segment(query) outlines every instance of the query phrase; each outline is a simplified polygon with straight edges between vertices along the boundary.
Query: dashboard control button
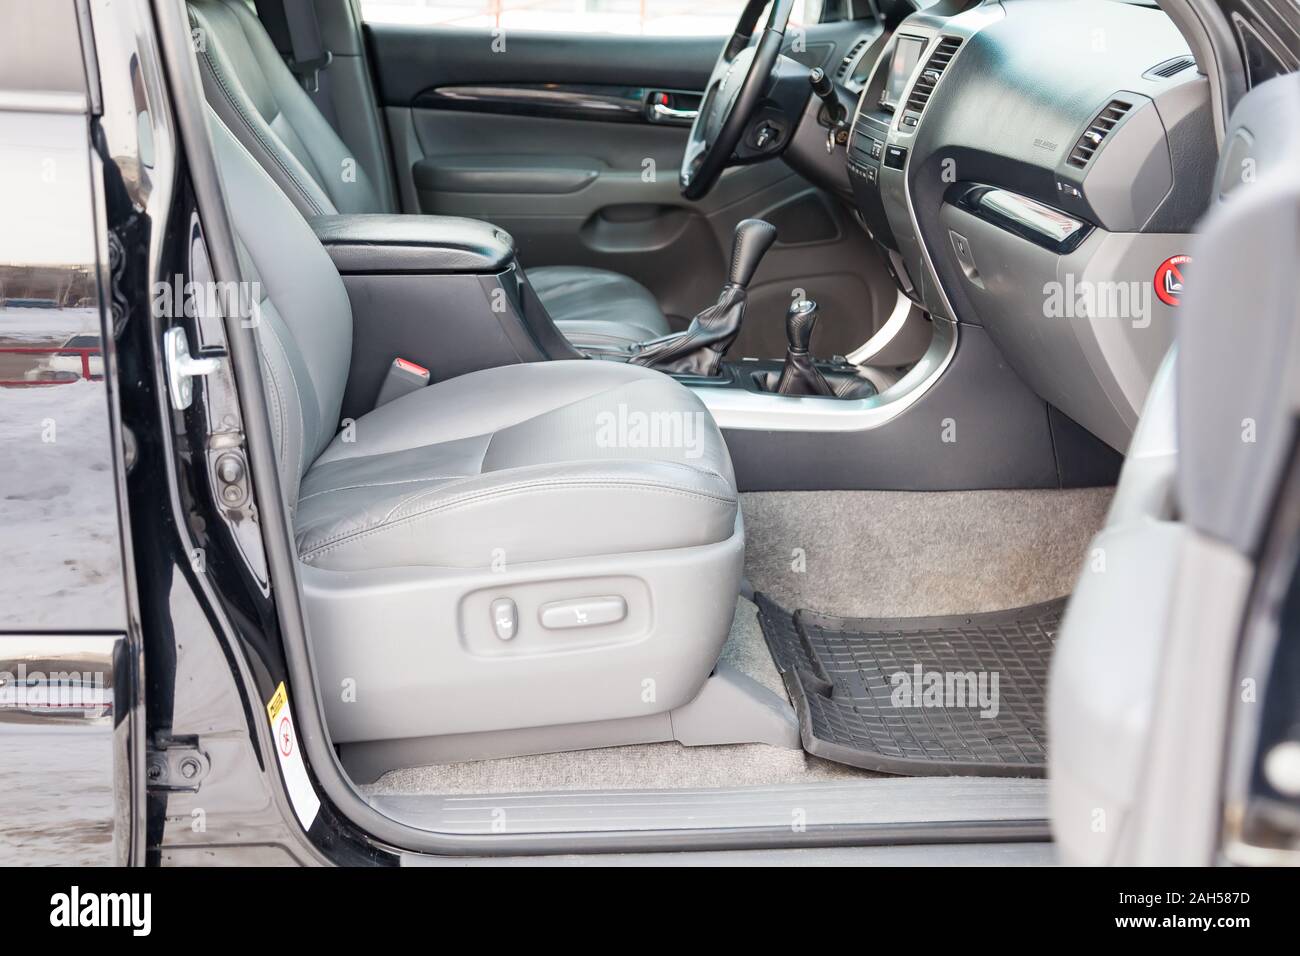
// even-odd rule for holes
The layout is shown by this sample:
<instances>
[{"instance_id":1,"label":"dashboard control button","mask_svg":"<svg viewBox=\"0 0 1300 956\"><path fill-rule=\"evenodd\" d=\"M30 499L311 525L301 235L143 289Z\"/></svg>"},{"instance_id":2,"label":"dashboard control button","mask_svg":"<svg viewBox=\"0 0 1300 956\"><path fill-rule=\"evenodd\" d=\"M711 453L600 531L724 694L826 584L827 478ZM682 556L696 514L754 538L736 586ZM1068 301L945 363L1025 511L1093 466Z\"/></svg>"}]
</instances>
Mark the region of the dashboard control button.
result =
<instances>
[{"instance_id":1,"label":"dashboard control button","mask_svg":"<svg viewBox=\"0 0 1300 956\"><path fill-rule=\"evenodd\" d=\"M900 169L904 167L907 155L907 148L893 145L886 147L884 158L884 165L891 168Z\"/></svg>"},{"instance_id":2,"label":"dashboard control button","mask_svg":"<svg viewBox=\"0 0 1300 956\"><path fill-rule=\"evenodd\" d=\"M883 144L878 140L872 139L870 149L870 154L871 158L878 160L881 158L883 150Z\"/></svg>"}]
</instances>

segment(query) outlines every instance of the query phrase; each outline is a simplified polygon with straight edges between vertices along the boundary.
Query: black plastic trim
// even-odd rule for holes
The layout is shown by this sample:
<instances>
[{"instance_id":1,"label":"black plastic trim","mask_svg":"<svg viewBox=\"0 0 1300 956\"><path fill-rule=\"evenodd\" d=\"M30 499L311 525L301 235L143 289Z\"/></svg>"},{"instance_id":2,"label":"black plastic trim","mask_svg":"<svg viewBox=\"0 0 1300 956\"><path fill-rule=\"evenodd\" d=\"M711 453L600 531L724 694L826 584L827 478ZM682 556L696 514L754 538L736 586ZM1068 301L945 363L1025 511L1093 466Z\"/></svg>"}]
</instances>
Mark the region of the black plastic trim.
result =
<instances>
[{"instance_id":1,"label":"black plastic trim","mask_svg":"<svg viewBox=\"0 0 1300 956\"><path fill-rule=\"evenodd\" d=\"M308 222L341 274L498 274L514 263L514 242L504 230L484 221L459 217L430 215L344 214L314 217Z\"/></svg>"}]
</instances>

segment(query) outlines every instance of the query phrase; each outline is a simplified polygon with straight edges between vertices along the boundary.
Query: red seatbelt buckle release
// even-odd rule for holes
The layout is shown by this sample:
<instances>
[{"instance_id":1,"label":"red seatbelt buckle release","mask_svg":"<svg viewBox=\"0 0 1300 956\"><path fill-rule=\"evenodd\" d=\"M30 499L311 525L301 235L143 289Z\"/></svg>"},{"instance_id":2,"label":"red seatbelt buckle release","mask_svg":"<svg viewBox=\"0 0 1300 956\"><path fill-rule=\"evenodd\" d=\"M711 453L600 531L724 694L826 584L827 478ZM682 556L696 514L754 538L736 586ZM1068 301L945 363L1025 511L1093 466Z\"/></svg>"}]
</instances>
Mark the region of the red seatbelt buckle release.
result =
<instances>
[{"instance_id":1,"label":"red seatbelt buckle release","mask_svg":"<svg viewBox=\"0 0 1300 956\"><path fill-rule=\"evenodd\" d=\"M428 369L413 362L399 357L394 360L387 372L376 399L375 408L380 406L430 384L431 374Z\"/></svg>"},{"instance_id":2,"label":"red seatbelt buckle release","mask_svg":"<svg viewBox=\"0 0 1300 956\"><path fill-rule=\"evenodd\" d=\"M393 366L398 369L415 374L427 381L430 377L430 373L428 369L413 362L399 357L394 360Z\"/></svg>"}]
</instances>

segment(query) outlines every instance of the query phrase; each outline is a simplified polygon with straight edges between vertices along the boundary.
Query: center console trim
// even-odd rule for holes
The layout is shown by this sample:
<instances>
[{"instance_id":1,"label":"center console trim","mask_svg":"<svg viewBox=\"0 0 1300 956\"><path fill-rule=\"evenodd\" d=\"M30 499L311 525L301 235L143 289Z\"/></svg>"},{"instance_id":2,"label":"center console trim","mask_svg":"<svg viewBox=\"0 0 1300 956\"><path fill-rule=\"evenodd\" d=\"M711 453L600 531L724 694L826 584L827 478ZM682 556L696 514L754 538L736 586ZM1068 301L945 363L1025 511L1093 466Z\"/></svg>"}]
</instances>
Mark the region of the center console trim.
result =
<instances>
[{"instance_id":1,"label":"center console trim","mask_svg":"<svg viewBox=\"0 0 1300 956\"><path fill-rule=\"evenodd\" d=\"M691 387L721 428L733 430L818 432L853 432L879 428L896 418L919 400L939 379L951 363L957 348L958 328L956 323L936 318L932 340L925 354L898 382L876 395L861 399L837 400L820 397L797 397L725 387Z\"/></svg>"}]
</instances>

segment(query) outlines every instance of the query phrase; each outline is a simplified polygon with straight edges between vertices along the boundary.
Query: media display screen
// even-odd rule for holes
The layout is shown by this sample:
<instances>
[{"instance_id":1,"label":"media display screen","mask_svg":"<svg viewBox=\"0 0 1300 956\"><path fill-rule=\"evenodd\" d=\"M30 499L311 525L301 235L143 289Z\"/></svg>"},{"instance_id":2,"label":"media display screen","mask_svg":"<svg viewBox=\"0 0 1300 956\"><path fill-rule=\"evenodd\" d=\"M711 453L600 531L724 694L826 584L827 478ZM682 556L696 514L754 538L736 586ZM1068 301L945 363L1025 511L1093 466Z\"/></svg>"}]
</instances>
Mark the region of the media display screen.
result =
<instances>
[{"instance_id":1,"label":"media display screen","mask_svg":"<svg viewBox=\"0 0 1300 956\"><path fill-rule=\"evenodd\" d=\"M925 46L925 40L917 37L902 36L897 40L889 68L889 73L881 99L881 106L893 112L898 108L904 90L921 56Z\"/></svg>"}]
</instances>

